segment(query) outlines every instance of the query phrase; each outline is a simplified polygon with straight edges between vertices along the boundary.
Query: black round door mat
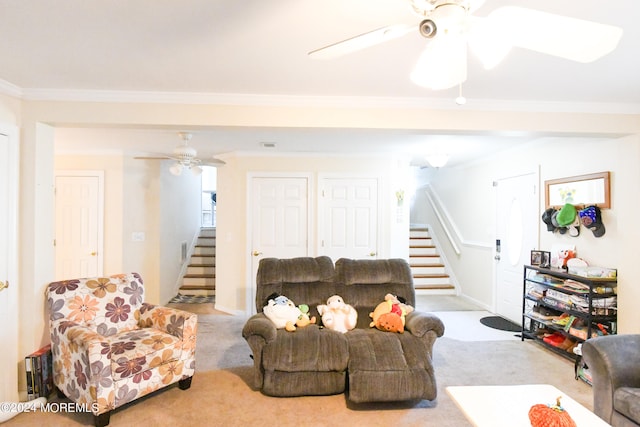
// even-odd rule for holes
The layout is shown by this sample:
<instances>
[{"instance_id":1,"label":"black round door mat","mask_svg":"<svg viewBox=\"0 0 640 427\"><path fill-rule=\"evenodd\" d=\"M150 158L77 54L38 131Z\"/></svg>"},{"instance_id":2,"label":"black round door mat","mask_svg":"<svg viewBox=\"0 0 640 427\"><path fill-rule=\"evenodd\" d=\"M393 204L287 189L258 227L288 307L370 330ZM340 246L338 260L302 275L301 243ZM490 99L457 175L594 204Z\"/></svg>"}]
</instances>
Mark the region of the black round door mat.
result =
<instances>
[{"instance_id":1,"label":"black round door mat","mask_svg":"<svg viewBox=\"0 0 640 427\"><path fill-rule=\"evenodd\" d=\"M498 316L488 316L480 319L480 322L484 325L491 328L505 331L514 332L521 332L522 330L521 326L510 321L502 317Z\"/></svg>"}]
</instances>

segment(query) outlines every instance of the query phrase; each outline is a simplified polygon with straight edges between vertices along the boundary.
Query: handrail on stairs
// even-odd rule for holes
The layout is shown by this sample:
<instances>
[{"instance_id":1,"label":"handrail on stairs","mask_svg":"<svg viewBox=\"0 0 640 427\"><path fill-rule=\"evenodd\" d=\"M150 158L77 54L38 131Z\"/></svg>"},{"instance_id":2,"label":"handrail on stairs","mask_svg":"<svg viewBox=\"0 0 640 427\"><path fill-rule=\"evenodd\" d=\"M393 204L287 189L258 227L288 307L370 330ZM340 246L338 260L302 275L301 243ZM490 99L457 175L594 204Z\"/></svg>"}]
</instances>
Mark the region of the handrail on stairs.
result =
<instances>
[{"instance_id":1,"label":"handrail on stairs","mask_svg":"<svg viewBox=\"0 0 640 427\"><path fill-rule=\"evenodd\" d=\"M461 254L460 250L453 237L440 211L439 207L432 197L430 193L429 187L425 187L425 193L430 204L437 218L440 225L443 229L448 240L456 255L460 255Z\"/></svg>"}]
</instances>

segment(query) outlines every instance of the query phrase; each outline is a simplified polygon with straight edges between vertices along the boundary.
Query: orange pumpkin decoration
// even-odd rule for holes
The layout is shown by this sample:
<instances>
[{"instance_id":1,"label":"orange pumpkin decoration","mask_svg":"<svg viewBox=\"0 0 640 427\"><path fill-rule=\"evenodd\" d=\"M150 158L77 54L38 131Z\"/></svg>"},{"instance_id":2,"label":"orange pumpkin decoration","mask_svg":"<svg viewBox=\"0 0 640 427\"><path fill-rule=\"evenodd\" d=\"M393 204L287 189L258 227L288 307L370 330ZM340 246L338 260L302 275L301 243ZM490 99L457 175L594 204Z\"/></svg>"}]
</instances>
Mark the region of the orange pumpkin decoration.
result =
<instances>
[{"instance_id":1,"label":"orange pumpkin decoration","mask_svg":"<svg viewBox=\"0 0 640 427\"><path fill-rule=\"evenodd\" d=\"M528 414L532 427L577 427L575 421L570 416L566 410L561 406L560 401L561 397L558 397L555 405L551 405L537 404L532 406Z\"/></svg>"}]
</instances>

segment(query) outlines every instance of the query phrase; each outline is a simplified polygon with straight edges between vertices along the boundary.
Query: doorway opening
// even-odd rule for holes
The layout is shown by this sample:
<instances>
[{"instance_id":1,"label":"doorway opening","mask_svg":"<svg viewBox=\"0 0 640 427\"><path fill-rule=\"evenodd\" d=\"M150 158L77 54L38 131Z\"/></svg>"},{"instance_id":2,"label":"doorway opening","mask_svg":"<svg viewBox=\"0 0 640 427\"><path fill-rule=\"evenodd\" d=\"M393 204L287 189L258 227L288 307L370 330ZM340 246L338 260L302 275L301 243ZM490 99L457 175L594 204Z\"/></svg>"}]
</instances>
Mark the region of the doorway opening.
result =
<instances>
[{"instance_id":1,"label":"doorway opening","mask_svg":"<svg viewBox=\"0 0 640 427\"><path fill-rule=\"evenodd\" d=\"M217 171L216 167L202 166L203 171L201 176L202 182L202 208L201 223L202 227L216 227L216 217Z\"/></svg>"}]
</instances>

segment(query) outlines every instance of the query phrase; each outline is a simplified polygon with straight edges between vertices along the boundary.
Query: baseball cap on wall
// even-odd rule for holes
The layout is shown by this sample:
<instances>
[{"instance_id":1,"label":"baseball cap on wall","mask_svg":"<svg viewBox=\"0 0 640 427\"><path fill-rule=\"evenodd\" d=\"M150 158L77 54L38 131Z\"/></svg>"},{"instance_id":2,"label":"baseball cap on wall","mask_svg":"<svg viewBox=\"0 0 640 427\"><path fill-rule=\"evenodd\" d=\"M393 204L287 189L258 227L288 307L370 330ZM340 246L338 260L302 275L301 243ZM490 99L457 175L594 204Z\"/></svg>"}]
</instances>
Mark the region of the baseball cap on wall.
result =
<instances>
[{"instance_id":1,"label":"baseball cap on wall","mask_svg":"<svg viewBox=\"0 0 640 427\"><path fill-rule=\"evenodd\" d=\"M606 230L604 225L602 222L601 213L600 209L596 206L588 206L578 212L581 222L584 226L592 231L595 237L600 237L605 234Z\"/></svg>"}]
</instances>

